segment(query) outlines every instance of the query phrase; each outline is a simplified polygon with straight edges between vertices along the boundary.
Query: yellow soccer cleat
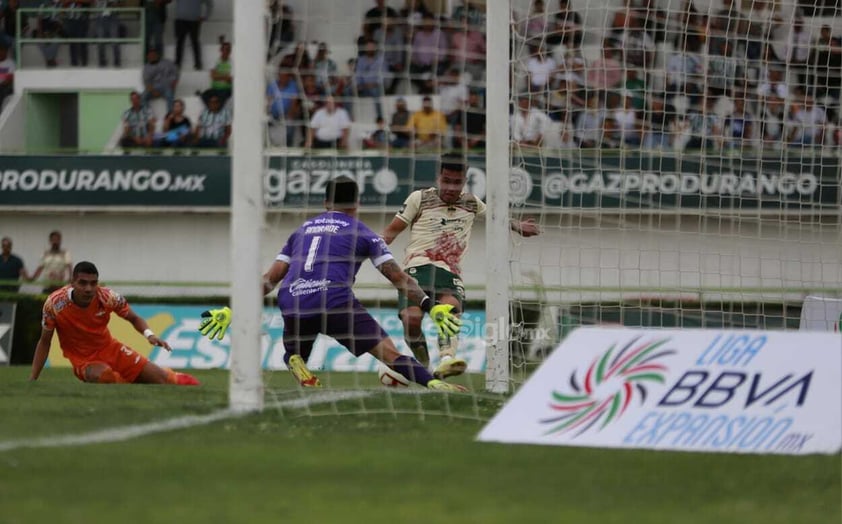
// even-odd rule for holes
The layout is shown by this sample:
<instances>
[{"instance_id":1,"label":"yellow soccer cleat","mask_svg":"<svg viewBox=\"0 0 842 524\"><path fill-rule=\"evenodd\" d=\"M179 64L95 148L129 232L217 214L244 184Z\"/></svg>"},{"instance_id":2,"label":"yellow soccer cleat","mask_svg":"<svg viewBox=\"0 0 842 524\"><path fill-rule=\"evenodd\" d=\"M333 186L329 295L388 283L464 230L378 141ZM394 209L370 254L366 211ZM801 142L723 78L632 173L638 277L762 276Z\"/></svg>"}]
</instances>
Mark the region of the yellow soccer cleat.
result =
<instances>
[{"instance_id":1,"label":"yellow soccer cleat","mask_svg":"<svg viewBox=\"0 0 842 524\"><path fill-rule=\"evenodd\" d=\"M444 379L451 376L461 375L467 370L467 364L465 360L457 357L451 357L449 358L443 358L434 370L433 375L437 379Z\"/></svg>"},{"instance_id":2,"label":"yellow soccer cleat","mask_svg":"<svg viewBox=\"0 0 842 524\"><path fill-rule=\"evenodd\" d=\"M302 387L321 387L321 384L317 376L314 375L307 367L303 359L300 355L292 355L289 360L288 367L290 371L298 381Z\"/></svg>"},{"instance_id":3,"label":"yellow soccer cleat","mask_svg":"<svg viewBox=\"0 0 842 524\"><path fill-rule=\"evenodd\" d=\"M469 390L465 387L461 385L448 383L438 379L434 379L427 383L427 388L432 390L444 392L468 392Z\"/></svg>"}]
</instances>

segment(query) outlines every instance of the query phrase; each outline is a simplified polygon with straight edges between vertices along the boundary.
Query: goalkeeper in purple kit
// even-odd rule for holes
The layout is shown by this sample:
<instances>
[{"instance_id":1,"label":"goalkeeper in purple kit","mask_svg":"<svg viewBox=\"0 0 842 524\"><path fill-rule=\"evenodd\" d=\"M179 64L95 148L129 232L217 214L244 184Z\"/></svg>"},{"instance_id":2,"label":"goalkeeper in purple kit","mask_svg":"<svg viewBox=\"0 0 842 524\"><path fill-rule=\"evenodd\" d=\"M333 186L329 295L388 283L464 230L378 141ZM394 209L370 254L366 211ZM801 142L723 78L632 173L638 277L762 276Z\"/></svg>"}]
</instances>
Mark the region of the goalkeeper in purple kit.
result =
<instances>
[{"instance_id":1,"label":"goalkeeper in purple kit","mask_svg":"<svg viewBox=\"0 0 842 524\"><path fill-rule=\"evenodd\" d=\"M458 333L462 322L452 313L453 305L434 303L410 276L399 267L382 238L356 218L360 190L355 181L346 176L328 182L325 203L327 211L304 222L289 238L264 277L263 292L268 294L280 282L278 302L284 321L285 363L303 387L319 387L321 381L308 369L306 364L318 334L332 336L356 356L368 353L408 379L431 389L446 391L465 391L464 387L436 379L413 357L400 354L392 340L354 295L352 287L362 262L367 258L401 292L431 316L442 336L452 336ZM231 320L230 308L222 308L203 313L204 320L199 328L203 335L222 338Z\"/></svg>"}]
</instances>

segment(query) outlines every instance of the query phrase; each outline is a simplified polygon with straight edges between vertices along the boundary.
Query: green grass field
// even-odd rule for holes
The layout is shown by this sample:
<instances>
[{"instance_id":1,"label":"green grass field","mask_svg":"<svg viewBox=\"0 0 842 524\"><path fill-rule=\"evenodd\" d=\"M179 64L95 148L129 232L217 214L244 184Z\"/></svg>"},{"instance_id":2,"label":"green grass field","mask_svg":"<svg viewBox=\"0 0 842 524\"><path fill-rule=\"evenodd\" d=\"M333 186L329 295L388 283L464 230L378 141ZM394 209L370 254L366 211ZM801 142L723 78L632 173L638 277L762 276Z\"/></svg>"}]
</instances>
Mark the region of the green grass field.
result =
<instances>
[{"instance_id":1,"label":"green grass field","mask_svg":"<svg viewBox=\"0 0 842 524\"><path fill-rule=\"evenodd\" d=\"M320 403L304 408L293 403L303 395L293 390L285 372L267 374L267 408L263 413L116 442L71 446L52 441L53 447L20 447L10 442L37 444L44 439L217 412L226 406L228 374L220 370L197 373L205 385L198 388L81 385L67 369L47 369L38 383L27 383L27 368L0 368L0 523L256 523L269 522L346 523L653 523L826 524L842 522L841 456L784 457L604 450L576 448L487 444L473 441L483 424L501 405L495 398L434 394L388 395L376 388L368 397ZM326 395L353 385L351 375L334 374L324 378L332 387L304 395ZM387 414L392 409L406 414Z\"/></svg>"}]
</instances>

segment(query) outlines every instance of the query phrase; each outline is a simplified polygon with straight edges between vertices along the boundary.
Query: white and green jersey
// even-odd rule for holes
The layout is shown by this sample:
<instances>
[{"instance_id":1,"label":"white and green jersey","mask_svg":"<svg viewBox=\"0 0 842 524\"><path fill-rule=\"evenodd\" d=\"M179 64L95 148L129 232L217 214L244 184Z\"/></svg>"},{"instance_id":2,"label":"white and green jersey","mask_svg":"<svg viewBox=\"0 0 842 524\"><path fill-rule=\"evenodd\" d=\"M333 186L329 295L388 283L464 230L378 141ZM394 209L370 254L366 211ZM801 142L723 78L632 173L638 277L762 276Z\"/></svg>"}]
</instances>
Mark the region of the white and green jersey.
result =
<instances>
[{"instance_id":1,"label":"white and green jersey","mask_svg":"<svg viewBox=\"0 0 842 524\"><path fill-rule=\"evenodd\" d=\"M486 204L474 195L463 193L458 201L452 204L447 204L440 199L436 187L412 192L406 200L396 216L411 227L410 241L406 251L404 266L408 268L432 264L457 275L461 274L460 261L467 249L474 219L485 214Z\"/></svg>"}]
</instances>

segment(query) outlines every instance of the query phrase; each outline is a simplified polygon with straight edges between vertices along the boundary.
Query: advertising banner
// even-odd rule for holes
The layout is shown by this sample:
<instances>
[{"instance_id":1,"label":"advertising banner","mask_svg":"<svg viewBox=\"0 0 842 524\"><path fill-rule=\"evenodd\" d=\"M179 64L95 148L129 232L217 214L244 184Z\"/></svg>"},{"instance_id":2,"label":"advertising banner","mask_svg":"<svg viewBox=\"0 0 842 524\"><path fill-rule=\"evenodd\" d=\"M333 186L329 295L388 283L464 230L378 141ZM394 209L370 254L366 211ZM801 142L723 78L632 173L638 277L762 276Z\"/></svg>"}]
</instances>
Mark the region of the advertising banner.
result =
<instances>
[{"instance_id":1,"label":"advertising banner","mask_svg":"<svg viewBox=\"0 0 842 524\"><path fill-rule=\"evenodd\" d=\"M799 329L803 331L823 331L842 332L842 299L816 296L807 296L804 300L802 307Z\"/></svg>"},{"instance_id":2,"label":"advertising banner","mask_svg":"<svg viewBox=\"0 0 842 524\"><path fill-rule=\"evenodd\" d=\"M226 156L217 157L205 156L179 157L147 156L0 156L0 206L103 206L186 207L226 207L230 205L230 158Z\"/></svg>"},{"instance_id":3,"label":"advertising banner","mask_svg":"<svg viewBox=\"0 0 842 524\"><path fill-rule=\"evenodd\" d=\"M0 302L0 365L9 365L11 360L11 355L15 317L16 303L8 302Z\"/></svg>"},{"instance_id":4,"label":"advertising banner","mask_svg":"<svg viewBox=\"0 0 842 524\"><path fill-rule=\"evenodd\" d=\"M616 448L718 452L788 454L837 453L842 447L842 335L830 333L668 329L579 328L571 333L477 436L480 441Z\"/></svg>"},{"instance_id":5,"label":"advertising banner","mask_svg":"<svg viewBox=\"0 0 842 524\"><path fill-rule=\"evenodd\" d=\"M172 346L171 352L150 345L128 322L113 314L108 327L114 337L160 365L180 369L230 368L230 335L226 334L222 341L206 339L198 331L201 312L209 308L197 306L154 305L136 305L131 308L149 323L151 329ZM356 358L330 337L319 337L308 364L312 370L341 371L376 371L376 361L368 355ZM264 370L284 370L283 319L277 308L265 308L262 321L263 331L261 361ZM469 372L483 372L485 368L485 341L481 327L486 323L484 311L470 310L463 315L465 325L469 327L460 338L459 355L467 360ZM369 312L381 324L404 354L411 354L403 339L402 326L395 309L381 308L370 308ZM62 356L57 337L54 337L48 363L51 367L70 366L69 362ZM426 317L423 325L429 344L431 360L437 361L435 326Z\"/></svg>"},{"instance_id":6,"label":"advertising banner","mask_svg":"<svg viewBox=\"0 0 842 524\"><path fill-rule=\"evenodd\" d=\"M840 204L840 167L838 158L784 153L770 157L688 154L679 155L605 151L594 154L573 150L562 156L521 157L509 172L511 205L543 206L548 209L705 210L789 210L804 213L825 211L838 212ZM227 210L230 205L230 156L0 156L0 206L74 206L216 207ZM361 205L376 209L399 207L412 190L433 186L438 167L437 156L323 156L271 156L263 178L266 208L321 208L327 181L341 174L356 179L361 189ZM468 156L467 190L484 199L487 176L506 176L504 167L486 170L483 156Z\"/></svg>"}]
</instances>

